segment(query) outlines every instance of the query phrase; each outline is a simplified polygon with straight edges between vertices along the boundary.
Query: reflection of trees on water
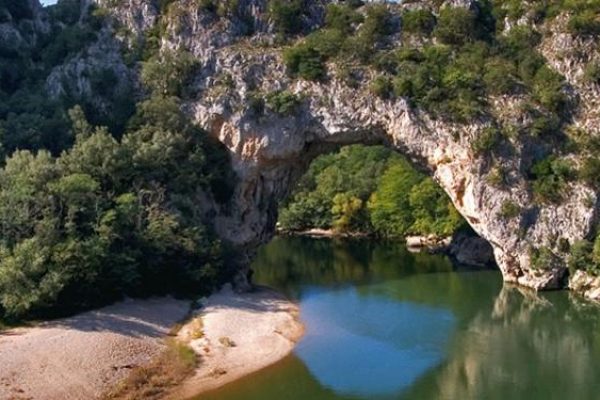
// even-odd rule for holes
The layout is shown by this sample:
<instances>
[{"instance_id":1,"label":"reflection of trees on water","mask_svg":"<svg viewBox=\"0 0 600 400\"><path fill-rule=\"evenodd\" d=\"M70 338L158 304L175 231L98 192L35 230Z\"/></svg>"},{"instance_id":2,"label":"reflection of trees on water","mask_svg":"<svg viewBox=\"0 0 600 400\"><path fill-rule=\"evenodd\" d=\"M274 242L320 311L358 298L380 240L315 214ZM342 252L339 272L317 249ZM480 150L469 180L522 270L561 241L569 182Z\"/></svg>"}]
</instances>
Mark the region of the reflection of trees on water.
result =
<instances>
[{"instance_id":1,"label":"reflection of trees on water","mask_svg":"<svg viewBox=\"0 0 600 400\"><path fill-rule=\"evenodd\" d=\"M379 244L366 240L336 240L324 239L318 240L302 237L283 237L277 238L260 250L254 265L256 272L255 278L257 282L275 287L295 296L300 285L320 285L359 284L398 279L416 273L447 272L452 270L452 264L445 256L425 254L415 254L408 252L402 244L397 243Z\"/></svg>"},{"instance_id":2,"label":"reflection of trees on water","mask_svg":"<svg viewBox=\"0 0 600 400\"><path fill-rule=\"evenodd\" d=\"M406 399L420 398L427 399L579 399L598 399L600 362L600 308L591 304L575 303L563 293L541 294L505 285L489 309L484 308L468 319L466 330L455 338L447 362L426 375L405 394Z\"/></svg>"},{"instance_id":3,"label":"reflection of trees on water","mask_svg":"<svg viewBox=\"0 0 600 400\"><path fill-rule=\"evenodd\" d=\"M353 284L359 296L371 296L441 308L451 311L456 321L454 333L450 334L445 361L422 376L400 397L404 399L457 399L464 400L525 399L530 400L545 399L597 399L600 392L600 308L566 292L539 293L502 283L498 272L450 273L452 266L445 257L410 253L402 246L361 241L312 240L307 238L278 238L262 250L255 265L259 267L256 275L260 283L269 284L297 297L303 285L331 286Z\"/></svg>"}]
</instances>

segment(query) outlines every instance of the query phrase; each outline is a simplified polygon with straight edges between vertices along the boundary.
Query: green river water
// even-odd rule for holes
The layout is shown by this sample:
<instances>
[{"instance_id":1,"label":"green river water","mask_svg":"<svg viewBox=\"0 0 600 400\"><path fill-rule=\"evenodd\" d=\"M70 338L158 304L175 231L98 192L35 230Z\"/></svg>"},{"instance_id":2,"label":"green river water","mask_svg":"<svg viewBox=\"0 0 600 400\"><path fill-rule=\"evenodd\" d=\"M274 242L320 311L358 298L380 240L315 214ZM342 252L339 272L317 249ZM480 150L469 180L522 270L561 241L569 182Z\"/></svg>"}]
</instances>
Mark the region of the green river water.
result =
<instances>
[{"instance_id":1,"label":"green river water","mask_svg":"<svg viewBox=\"0 0 600 400\"><path fill-rule=\"evenodd\" d=\"M255 281L278 289L299 302L306 333L291 356L274 365L215 391L202 395L198 400L277 400L372 399L459 400L524 399L528 400L567 399L579 400L600 399L600 308L566 292L536 293L521 288L504 285L498 271L475 271L453 267L447 258L439 255L412 254L399 244L385 244L362 240L342 241L293 237L279 237L263 248L255 262Z\"/></svg>"}]
</instances>

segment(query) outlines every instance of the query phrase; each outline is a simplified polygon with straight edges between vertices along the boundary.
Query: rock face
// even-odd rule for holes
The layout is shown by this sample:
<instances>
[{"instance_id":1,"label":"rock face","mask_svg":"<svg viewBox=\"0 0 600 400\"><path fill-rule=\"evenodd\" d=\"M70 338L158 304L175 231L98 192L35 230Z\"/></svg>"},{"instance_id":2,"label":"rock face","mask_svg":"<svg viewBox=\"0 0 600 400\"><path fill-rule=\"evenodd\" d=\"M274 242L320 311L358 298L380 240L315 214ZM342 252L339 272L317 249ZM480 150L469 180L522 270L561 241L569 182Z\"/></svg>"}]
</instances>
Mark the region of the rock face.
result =
<instances>
[{"instance_id":1,"label":"rock face","mask_svg":"<svg viewBox=\"0 0 600 400\"><path fill-rule=\"evenodd\" d=\"M600 277L593 276L583 271L576 271L574 275L570 278L569 285L570 289L583 294L588 298L593 300L600 301Z\"/></svg>"},{"instance_id":2,"label":"rock face","mask_svg":"<svg viewBox=\"0 0 600 400\"><path fill-rule=\"evenodd\" d=\"M186 48L201 62L202 68L194 83L194 96L186 101L184 108L194 120L229 149L239 181L231 204L225 207L214 204L199 205L216 216L214 225L221 237L246 250L249 256L261 244L269 240L275 231L278 202L283 199L314 157L340 145L357 144L383 144L405 155L434 178L448 194L458 210L480 236L489 242L505 281L518 283L538 290L563 287L566 273L565 258L558 245L561 240L571 243L589 236L595 225L597 214L597 193L580 184L571 182L569 194L561 204L536 205L525 172L540 144L517 143L497 160L507 173L508 188L497 188L488 183L491 162L488 157L475 154L471 146L475 137L491 123L484 119L465 124L454 124L433 118L425 112L410 106L404 98L385 100L370 94L367 83L356 88L348 86L332 66L328 80L320 84L287 77L280 50L272 45L275 35L267 16L265 0L239 0L240 7L244 7L252 17L252 24L232 18L221 18L200 9L194 0L181 0L171 5L178 8L166 22L161 44L163 48ZM563 72L573 96L598 99L600 94L598 86L582 86L579 82L581 67L579 60L556 56L549 43L565 41L560 35L550 32L542 45L542 50L553 66ZM111 9L121 24L139 35L155 24L159 13L156 3L150 0L131 0ZM299 95L304 100L292 115L281 115L267 108L259 115L251 105L257 93L263 95L284 89ZM517 96L490 99L491 107L507 118L518 119L517 110L521 100ZM530 255L531 247L548 247L555 255L555 262L542 268L534 267ZM323 1L314 1L314 10L303 17L305 26L319 25L323 17ZM593 112L584 107L577 117L578 124L597 130ZM514 218L500 218L502 207L507 202L517 205L520 211ZM360 70L359 81L368 82L375 72ZM453 6L471 6L471 1L452 1ZM111 64L123 65L106 55ZM245 282L242 273L237 282Z\"/></svg>"},{"instance_id":3,"label":"rock face","mask_svg":"<svg viewBox=\"0 0 600 400\"><path fill-rule=\"evenodd\" d=\"M489 243L484 239L474 235L470 235L459 231L452 239L452 241L449 246L449 254L460 264L476 267L492 267L495 263L493 249Z\"/></svg>"}]
</instances>

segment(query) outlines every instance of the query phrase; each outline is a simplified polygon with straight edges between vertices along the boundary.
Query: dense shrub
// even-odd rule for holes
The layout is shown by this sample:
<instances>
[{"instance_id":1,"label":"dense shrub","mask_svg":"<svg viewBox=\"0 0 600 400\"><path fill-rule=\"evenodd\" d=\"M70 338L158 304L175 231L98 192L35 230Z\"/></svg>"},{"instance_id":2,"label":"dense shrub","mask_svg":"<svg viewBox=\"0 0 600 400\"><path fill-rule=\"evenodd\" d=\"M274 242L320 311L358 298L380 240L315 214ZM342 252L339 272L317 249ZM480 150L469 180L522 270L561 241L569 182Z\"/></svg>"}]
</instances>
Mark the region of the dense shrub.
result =
<instances>
[{"instance_id":1,"label":"dense shrub","mask_svg":"<svg viewBox=\"0 0 600 400\"><path fill-rule=\"evenodd\" d=\"M49 312L56 306L61 306L63 311L98 305L126 294L135 295L176 291L187 293L211 290L219 278L221 264L220 245L189 206L199 188L210 191L211 174L219 177L219 171L207 165L209 149L204 134L186 123L183 117L171 114L178 108L150 107L150 101L139 106L145 123L134 128L119 143L103 129L92 129L80 120L76 121L77 141L72 149L55 159L44 151L36 154L24 151L14 153L0 172L0 221L3 233L0 243L0 304L7 315L19 317Z\"/></svg>"},{"instance_id":2,"label":"dense shrub","mask_svg":"<svg viewBox=\"0 0 600 400\"><path fill-rule=\"evenodd\" d=\"M288 35L300 33L302 29L302 19L301 17L303 9L301 0L269 0L269 14L275 26L277 32L284 35Z\"/></svg>"},{"instance_id":3,"label":"dense shrub","mask_svg":"<svg viewBox=\"0 0 600 400\"><path fill-rule=\"evenodd\" d=\"M563 91L564 80L562 76L548 67L547 66L543 66L537 70L533 79L533 94L537 101L548 110L555 112L559 112L564 110L568 99Z\"/></svg>"},{"instance_id":4,"label":"dense shrub","mask_svg":"<svg viewBox=\"0 0 600 400\"><path fill-rule=\"evenodd\" d=\"M493 94L513 94L517 89L519 85L517 78L516 80L517 72L514 63L499 57L490 59L486 63L483 78L487 91Z\"/></svg>"},{"instance_id":5,"label":"dense shrub","mask_svg":"<svg viewBox=\"0 0 600 400\"><path fill-rule=\"evenodd\" d=\"M266 105L273 111L281 115L288 116L294 114L297 109L300 105L301 101L300 97L291 92L287 91L278 91L271 93L266 96Z\"/></svg>"},{"instance_id":6,"label":"dense shrub","mask_svg":"<svg viewBox=\"0 0 600 400\"><path fill-rule=\"evenodd\" d=\"M475 22L475 16L472 11L461 7L443 7L440 11L437 25L434 33L437 38L443 43L451 45L462 45L468 42L476 39L477 33Z\"/></svg>"},{"instance_id":7,"label":"dense shrub","mask_svg":"<svg viewBox=\"0 0 600 400\"><path fill-rule=\"evenodd\" d=\"M363 16L348 5L332 4L328 4L326 12L326 27L337 30L345 34L351 34L354 30L355 25L363 21L364 20Z\"/></svg>"},{"instance_id":8,"label":"dense shrub","mask_svg":"<svg viewBox=\"0 0 600 400\"><path fill-rule=\"evenodd\" d=\"M600 22L598 19L598 11L589 10L585 10L571 16L569 20L567 25L569 32L576 35L587 36L596 36L600 34Z\"/></svg>"},{"instance_id":9,"label":"dense shrub","mask_svg":"<svg viewBox=\"0 0 600 400\"><path fill-rule=\"evenodd\" d=\"M370 87L370 91L375 95L383 99L388 99L391 95L393 91L393 86L392 82L389 77L385 76L378 76L371 82Z\"/></svg>"},{"instance_id":10,"label":"dense shrub","mask_svg":"<svg viewBox=\"0 0 600 400\"><path fill-rule=\"evenodd\" d=\"M323 59L328 59L337 56L344 45L346 37L344 33L336 29L324 29L311 33L306 39L306 45L319 53Z\"/></svg>"},{"instance_id":11,"label":"dense shrub","mask_svg":"<svg viewBox=\"0 0 600 400\"><path fill-rule=\"evenodd\" d=\"M570 248L570 252L568 262L568 266L572 274L577 270L581 270L596 275L600 275L600 235L597 235L593 243L587 240L581 240L574 243Z\"/></svg>"},{"instance_id":12,"label":"dense shrub","mask_svg":"<svg viewBox=\"0 0 600 400\"><path fill-rule=\"evenodd\" d=\"M367 63L371 61L377 50L383 46L385 41L388 36L395 32L396 28L391 14L386 5L382 4L374 4L368 6L365 19L355 35L348 38L344 44L344 53L347 57Z\"/></svg>"},{"instance_id":13,"label":"dense shrub","mask_svg":"<svg viewBox=\"0 0 600 400\"><path fill-rule=\"evenodd\" d=\"M590 62L586 67L584 71L584 78L587 82L595 84L600 84L600 63L596 62Z\"/></svg>"},{"instance_id":14,"label":"dense shrub","mask_svg":"<svg viewBox=\"0 0 600 400\"><path fill-rule=\"evenodd\" d=\"M313 228L332 228L342 231L359 231L387 237L401 237L408 233L448 235L460 227L463 221L439 186L413 169L406 160L382 147L348 146L337 153L317 158L312 164L287 203L280 210L279 224L283 229L298 230Z\"/></svg>"},{"instance_id":15,"label":"dense shrub","mask_svg":"<svg viewBox=\"0 0 600 400\"><path fill-rule=\"evenodd\" d=\"M143 64L141 74L142 83L151 91L156 94L164 96L179 96L183 95L183 90L187 85L193 74L199 67L199 63L192 54L184 50L180 50L176 51L166 50L154 56Z\"/></svg>"},{"instance_id":16,"label":"dense shrub","mask_svg":"<svg viewBox=\"0 0 600 400\"><path fill-rule=\"evenodd\" d=\"M511 200L507 200L502 203L501 208L497 216L503 219L512 219L518 217L521 211L521 209L518 204Z\"/></svg>"},{"instance_id":17,"label":"dense shrub","mask_svg":"<svg viewBox=\"0 0 600 400\"><path fill-rule=\"evenodd\" d=\"M408 10L402 16L402 23L403 31L409 33L425 35L430 35L435 27L436 23L436 17L428 10L424 9Z\"/></svg>"},{"instance_id":18,"label":"dense shrub","mask_svg":"<svg viewBox=\"0 0 600 400\"><path fill-rule=\"evenodd\" d=\"M543 246L538 248L534 247L530 248L530 253L529 253L531 265L534 269L538 269L545 270L551 269L560 262L558 257L549 247Z\"/></svg>"},{"instance_id":19,"label":"dense shrub","mask_svg":"<svg viewBox=\"0 0 600 400\"><path fill-rule=\"evenodd\" d=\"M364 209L369 197L376 189L377 181L385 167L391 151L380 147L348 146L333 154L321 156L314 160L306 173L301 179L290 199L280 210L280 217L279 222L284 229L300 230L314 227L319 228L332 228L335 220L340 220L343 216L342 200L356 198L362 202L363 211L358 212L351 218L353 227L360 226L366 230L365 226L369 225L368 219L358 221L356 217L365 218ZM338 198L338 208L335 217L333 212L334 204L333 200L339 193L345 196Z\"/></svg>"},{"instance_id":20,"label":"dense shrub","mask_svg":"<svg viewBox=\"0 0 600 400\"><path fill-rule=\"evenodd\" d=\"M579 177L587 184L591 187L597 190L600 189L600 159L594 156L589 156L583 160L583 164L579 171Z\"/></svg>"},{"instance_id":21,"label":"dense shrub","mask_svg":"<svg viewBox=\"0 0 600 400\"><path fill-rule=\"evenodd\" d=\"M326 75L326 68L324 62L324 57L315 49L308 44L300 44L285 50L283 55L285 63L289 73L307 80L312 80L316 81L324 79Z\"/></svg>"},{"instance_id":22,"label":"dense shrub","mask_svg":"<svg viewBox=\"0 0 600 400\"><path fill-rule=\"evenodd\" d=\"M569 162L554 156L549 156L539 161L532 167L531 172L533 179L532 188L536 201L543 203L557 203L561 201L565 195L566 185L574 176L574 172Z\"/></svg>"},{"instance_id":23,"label":"dense shrub","mask_svg":"<svg viewBox=\"0 0 600 400\"><path fill-rule=\"evenodd\" d=\"M471 144L471 148L475 155L480 155L491 152L498 144L501 139L501 135L499 131L496 127L488 127L483 129Z\"/></svg>"}]
</instances>

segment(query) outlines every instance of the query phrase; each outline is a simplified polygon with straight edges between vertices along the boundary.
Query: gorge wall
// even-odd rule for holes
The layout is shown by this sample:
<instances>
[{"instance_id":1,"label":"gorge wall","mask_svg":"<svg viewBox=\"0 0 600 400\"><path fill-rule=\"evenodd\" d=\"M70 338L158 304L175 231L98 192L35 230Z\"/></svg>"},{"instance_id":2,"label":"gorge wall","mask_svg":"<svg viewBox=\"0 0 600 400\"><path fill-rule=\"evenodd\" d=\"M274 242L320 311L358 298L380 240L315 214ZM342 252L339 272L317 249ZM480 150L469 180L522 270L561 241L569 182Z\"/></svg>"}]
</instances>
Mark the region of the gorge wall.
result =
<instances>
[{"instance_id":1,"label":"gorge wall","mask_svg":"<svg viewBox=\"0 0 600 400\"><path fill-rule=\"evenodd\" d=\"M168 13L154 0L96 1L115 18L88 50L55 69L47 80L48 92L57 95L66 90L85 92L90 90L85 71L110 66L122 80L136 80L137 70L123 61L123 48L129 48L157 24L161 25L160 49L185 49L200 62L201 67L191 82L183 107L191 118L228 148L238 180L233 197L227 205L220 205L209 199L199 203L221 237L240 248L250 257L258 246L271 238L275 230L278 202L283 199L314 157L339 145L354 144L383 144L405 155L434 177L475 231L492 245L504 280L539 290L561 288L569 285L592 298L600 299L600 280L582 270L569 275L564 244L572 245L581 239L594 239L598 214L597 192L581 181L568 181L567 194L560 202L542 203L535 201L528 172L535 159L553 145L542 138L522 137L504 139L491 154L474 151L473 143L494 123L527 126L527 119L521 109L528 96L521 94L489 96L490 115L459 123L438 118L401 97L384 98L374 95L368 84L381 73L370 68L355 68L357 85L348 85L344 70L331 65L326 79L317 82L291 77L287 72L266 0L239 0L236 7L245 10L244 18L234 15L221 16L191 0L169 2ZM584 65L599 60L598 45L593 38L578 38L564 31L565 17L560 16L540 27L544 37L537 47L552 68L565 76L564 91L575 105L569 125L597 136L600 125L599 100L600 86L583 80ZM257 112L256 97L284 91L297 97L293 112L279 112L267 106ZM334 1L308 1L307 11L300 18L306 31L323 24L325 5ZM418 40L403 36L401 27L390 39L391 46L422 45ZM454 0L444 4L478 11L478 1ZM391 7L440 9L425 0ZM490 183L490 175L502 169L506 184L500 187ZM541 265L533 260L533 250L542 248L550 254ZM506 23L507 27L532 23L526 14L514 24ZM508 203L517 211L510 217L503 216ZM575 165L582 163L578 155L565 155ZM65 88L63 75L78 83ZM245 270L238 277L238 283L243 285Z\"/></svg>"}]
</instances>

